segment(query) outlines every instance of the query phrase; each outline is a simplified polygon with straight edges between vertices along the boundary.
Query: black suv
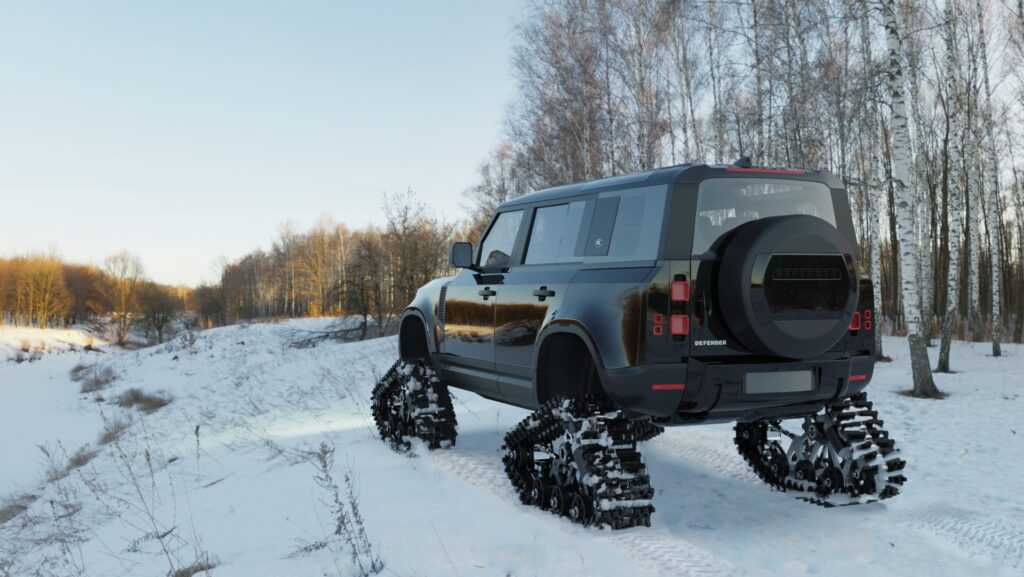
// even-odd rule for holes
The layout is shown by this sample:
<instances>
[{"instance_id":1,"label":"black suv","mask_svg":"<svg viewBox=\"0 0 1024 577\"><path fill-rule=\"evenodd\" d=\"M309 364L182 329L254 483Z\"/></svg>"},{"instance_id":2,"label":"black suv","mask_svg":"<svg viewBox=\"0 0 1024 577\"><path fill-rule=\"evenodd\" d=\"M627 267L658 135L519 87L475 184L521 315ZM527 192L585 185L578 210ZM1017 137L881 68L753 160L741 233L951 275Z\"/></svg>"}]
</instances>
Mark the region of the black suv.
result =
<instances>
[{"instance_id":1,"label":"black suv","mask_svg":"<svg viewBox=\"0 0 1024 577\"><path fill-rule=\"evenodd\" d=\"M766 483L822 505L852 504L887 498L898 493L904 464L862 391L871 379L874 359L873 292L856 240L847 195L840 181L828 172L755 168L742 161L733 166L685 165L541 190L501 204L475 252L469 243L457 242L450 249L450 263L461 272L425 285L403 314L400 327L400 360L374 388L374 415L382 436L397 448L407 447L410 436L421 438L432 448L454 444L455 420L447 385L536 411L506 435L504 463L520 499L583 523L621 528L650 523L652 489L636 443L654 437L666 426L735 421L738 451Z\"/></svg>"}]
</instances>

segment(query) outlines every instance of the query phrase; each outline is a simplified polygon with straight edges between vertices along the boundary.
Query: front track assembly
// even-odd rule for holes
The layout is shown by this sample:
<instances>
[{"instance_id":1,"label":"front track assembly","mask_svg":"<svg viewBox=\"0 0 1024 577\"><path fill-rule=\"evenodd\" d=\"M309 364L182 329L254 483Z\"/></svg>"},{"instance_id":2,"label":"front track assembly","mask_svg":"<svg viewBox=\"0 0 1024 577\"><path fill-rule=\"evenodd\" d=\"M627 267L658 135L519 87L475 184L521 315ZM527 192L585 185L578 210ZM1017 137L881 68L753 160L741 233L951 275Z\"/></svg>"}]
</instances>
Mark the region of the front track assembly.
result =
<instances>
[{"instance_id":1,"label":"front track assembly","mask_svg":"<svg viewBox=\"0 0 1024 577\"><path fill-rule=\"evenodd\" d=\"M410 362L398 360L374 387L372 394L372 412L380 435L395 451L404 452L410 448L410 441L414 436L424 441L430 449L445 448L455 445L457 424L450 394L446 386L438 377L427 359L420 359Z\"/></svg>"},{"instance_id":2,"label":"front track assembly","mask_svg":"<svg viewBox=\"0 0 1024 577\"><path fill-rule=\"evenodd\" d=\"M777 418L737 424L735 442L741 455L764 482L781 491L797 492L803 500L825 506L838 506L872 502L896 496L906 479L902 473L905 465L872 405L863 393L832 403L823 413L804 417L801 431L791 432ZM789 439L789 447L783 447L784 439Z\"/></svg>"},{"instance_id":3,"label":"front track assembly","mask_svg":"<svg viewBox=\"0 0 1024 577\"><path fill-rule=\"evenodd\" d=\"M654 436L661 428L639 428L619 410L610 407L594 399L556 398L546 403L506 434L503 459L506 472L521 501L550 511L582 525L623 529L635 526L650 526L653 492L645 464L636 448L638 437Z\"/></svg>"}]
</instances>

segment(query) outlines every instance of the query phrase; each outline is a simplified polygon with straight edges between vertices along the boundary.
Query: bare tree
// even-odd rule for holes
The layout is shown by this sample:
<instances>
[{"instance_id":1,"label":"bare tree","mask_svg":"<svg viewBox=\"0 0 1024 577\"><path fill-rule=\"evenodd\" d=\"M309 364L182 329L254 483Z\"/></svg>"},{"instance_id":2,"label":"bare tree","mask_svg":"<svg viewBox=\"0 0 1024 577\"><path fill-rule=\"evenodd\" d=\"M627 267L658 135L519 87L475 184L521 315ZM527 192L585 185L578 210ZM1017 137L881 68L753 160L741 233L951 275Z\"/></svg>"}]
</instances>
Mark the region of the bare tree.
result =
<instances>
[{"instance_id":1,"label":"bare tree","mask_svg":"<svg viewBox=\"0 0 1024 577\"><path fill-rule=\"evenodd\" d=\"M106 292L110 307L111 323L117 343L122 346L126 344L131 327L134 321L134 314L137 310L138 283L143 279L144 268L140 259L135 255L126 251L122 251L107 258L104 262L103 270L106 274Z\"/></svg>"}]
</instances>

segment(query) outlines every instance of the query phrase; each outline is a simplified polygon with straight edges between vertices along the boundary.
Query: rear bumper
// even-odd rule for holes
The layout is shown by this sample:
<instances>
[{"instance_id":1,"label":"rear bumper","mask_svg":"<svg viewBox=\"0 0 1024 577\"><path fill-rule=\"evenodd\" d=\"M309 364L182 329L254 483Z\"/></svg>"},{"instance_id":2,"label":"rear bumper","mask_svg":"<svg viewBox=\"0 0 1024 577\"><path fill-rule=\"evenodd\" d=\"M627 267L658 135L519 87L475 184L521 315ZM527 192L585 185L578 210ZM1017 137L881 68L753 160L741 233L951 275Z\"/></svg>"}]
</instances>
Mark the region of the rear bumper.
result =
<instances>
[{"instance_id":1,"label":"rear bumper","mask_svg":"<svg viewBox=\"0 0 1024 577\"><path fill-rule=\"evenodd\" d=\"M873 360L869 357L853 357L834 360L737 364L713 364L690 359L688 363L647 365L607 371L604 384L606 393L624 409L634 413L656 417L660 424L673 425L726 421L748 421L765 417L784 417L816 411L832 399L861 391L872 378ZM813 372L814 389L805 392L748 394L744 392L744 375L754 373L809 370Z\"/></svg>"}]
</instances>

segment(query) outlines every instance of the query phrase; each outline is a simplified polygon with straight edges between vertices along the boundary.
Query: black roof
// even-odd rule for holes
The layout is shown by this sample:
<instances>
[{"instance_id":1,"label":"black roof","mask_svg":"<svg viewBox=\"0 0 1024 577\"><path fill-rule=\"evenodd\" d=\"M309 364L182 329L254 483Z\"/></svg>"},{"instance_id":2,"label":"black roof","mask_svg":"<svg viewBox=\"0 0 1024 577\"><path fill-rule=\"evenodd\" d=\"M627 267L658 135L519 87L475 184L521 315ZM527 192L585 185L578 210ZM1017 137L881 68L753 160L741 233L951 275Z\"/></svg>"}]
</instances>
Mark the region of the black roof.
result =
<instances>
[{"instance_id":1,"label":"black roof","mask_svg":"<svg viewBox=\"0 0 1024 577\"><path fill-rule=\"evenodd\" d=\"M767 176L823 181L832 188L842 188L842 183L833 175L826 171L815 171L795 169L743 168L727 165L682 164L649 171L570 184L539 190L505 202L500 205L498 209L531 203L555 200L610 190L617 190L627 185L633 187L659 185L691 180L698 181L710 176L719 176L725 171L740 173L728 175L737 178L744 172L759 173L758 177Z\"/></svg>"}]
</instances>

